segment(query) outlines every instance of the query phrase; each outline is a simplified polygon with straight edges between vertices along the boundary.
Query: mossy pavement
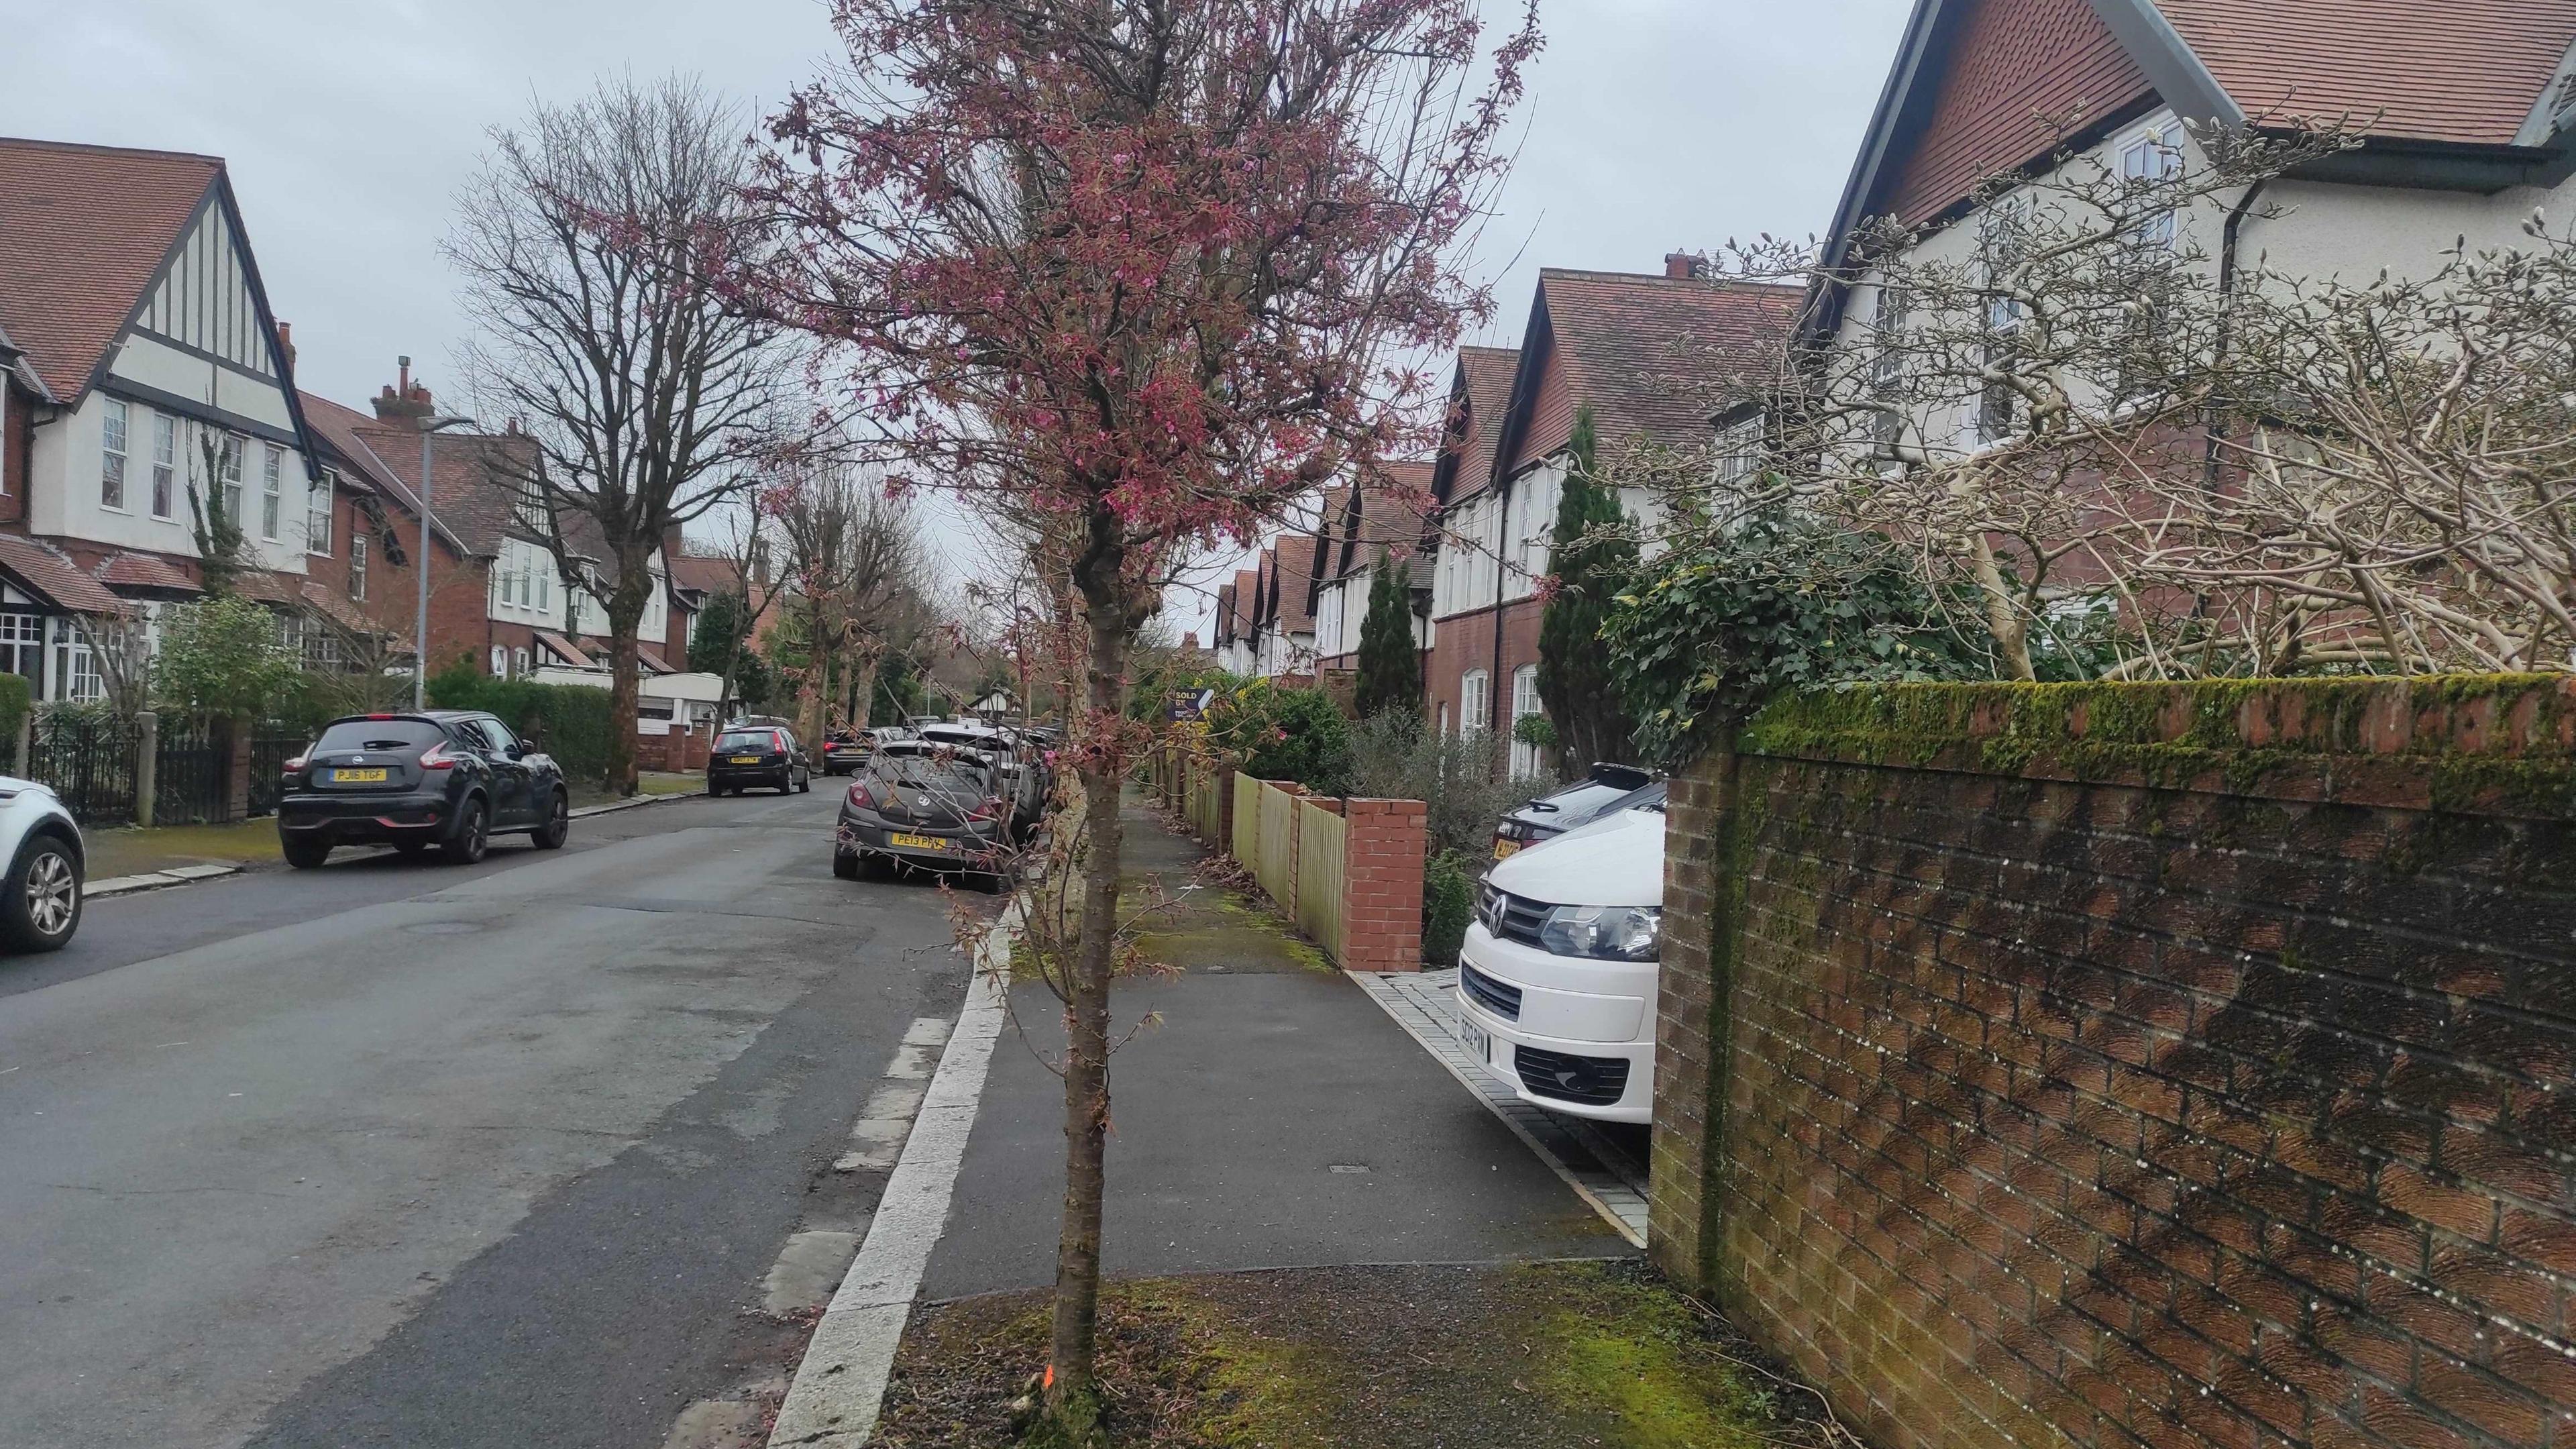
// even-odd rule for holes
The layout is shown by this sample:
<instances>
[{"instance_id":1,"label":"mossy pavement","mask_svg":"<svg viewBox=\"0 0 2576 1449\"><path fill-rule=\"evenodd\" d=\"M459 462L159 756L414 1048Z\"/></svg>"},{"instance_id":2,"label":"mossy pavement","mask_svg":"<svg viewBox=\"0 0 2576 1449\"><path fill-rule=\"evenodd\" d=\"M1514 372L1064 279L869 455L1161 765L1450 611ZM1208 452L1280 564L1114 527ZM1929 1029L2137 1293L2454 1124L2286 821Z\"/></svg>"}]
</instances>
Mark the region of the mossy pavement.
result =
<instances>
[{"instance_id":1,"label":"mossy pavement","mask_svg":"<svg viewBox=\"0 0 2576 1449\"><path fill-rule=\"evenodd\" d=\"M1632 1263L1536 1263L1335 1268L1158 1278L1111 1285L1104 1298L1103 1386L1111 1443L1123 1449L1573 1449L1748 1449L1818 1443L1811 1395L1771 1375L1721 1323ZM1045 1355L1046 1296L1041 1292L984 1297L917 1309L874 1442L886 1449L998 1449L1010 1443L1009 1402Z\"/></svg>"}]
</instances>

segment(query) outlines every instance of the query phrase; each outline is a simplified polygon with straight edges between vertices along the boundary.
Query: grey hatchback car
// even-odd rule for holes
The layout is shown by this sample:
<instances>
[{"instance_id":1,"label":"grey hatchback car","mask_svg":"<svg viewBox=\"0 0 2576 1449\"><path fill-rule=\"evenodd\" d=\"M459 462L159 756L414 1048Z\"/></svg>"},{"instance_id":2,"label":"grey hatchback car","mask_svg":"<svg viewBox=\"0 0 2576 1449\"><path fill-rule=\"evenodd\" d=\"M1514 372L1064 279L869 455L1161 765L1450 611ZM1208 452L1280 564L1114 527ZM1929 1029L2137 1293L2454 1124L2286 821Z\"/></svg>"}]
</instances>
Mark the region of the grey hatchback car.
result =
<instances>
[{"instance_id":1,"label":"grey hatchback car","mask_svg":"<svg viewBox=\"0 0 2576 1449\"><path fill-rule=\"evenodd\" d=\"M910 740L881 743L849 787L839 807L833 855L834 875L857 880L870 865L880 862L978 878L990 892L1002 889L1012 812L995 759L980 752Z\"/></svg>"}]
</instances>

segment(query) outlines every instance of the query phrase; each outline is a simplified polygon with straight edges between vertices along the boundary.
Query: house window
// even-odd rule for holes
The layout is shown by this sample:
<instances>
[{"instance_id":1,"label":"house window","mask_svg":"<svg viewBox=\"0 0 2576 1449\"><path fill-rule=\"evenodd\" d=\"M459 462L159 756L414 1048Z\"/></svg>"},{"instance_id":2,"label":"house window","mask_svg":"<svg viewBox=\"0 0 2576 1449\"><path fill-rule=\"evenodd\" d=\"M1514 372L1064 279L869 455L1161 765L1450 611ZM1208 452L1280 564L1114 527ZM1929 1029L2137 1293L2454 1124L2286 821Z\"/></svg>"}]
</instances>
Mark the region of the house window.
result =
<instances>
[{"instance_id":1,"label":"house window","mask_svg":"<svg viewBox=\"0 0 2576 1449\"><path fill-rule=\"evenodd\" d=\"M168 414L155 414L153 421L153 439L151 463L151 513L155 519L170 519L174 515L178 420Z\"/></svg>"},{"instance_id":2,"label":"house window","mask_svg":"<svg viewBox=\"0 0 2576 1449\"><path fill-rule=\"evenodd\" d=\"M2123 184L2141 201L2159 201L2169 189L2165 184L2182 174L2183 162L2178 125L2169 119L2153 123L2130 137L2118 148L2118 163ZM2131 228L2131 237L2143 246L2169 250L2176 239L2178 224L2177 210L2169 204L2158 204Z\"/></svg>"},{"instance_id":3,"label":"house window","mask_svg":"<svg viewBox=\"0 0 2576 1449\"><path fill-rule=\"evenodd\" d=\"M243 456L246 445L244 440L227 435L222 441L218 467L222 496L221 506L226 517L238 527L246 515L244 511Z\"/></svg>"},{"instance_id":4,"label":"house window","mask_svg":"<svg viewBox=\"0 0 2576 1449\"><path fill-rule=\"evenodd\" d=\"M1515 778L1537 775L1541 767L1540 752L1537 747L1518 740L1518 721L1542 713L1535 663L1518 667L1513 676L1512 709L1514 736L1511 753L1511 772Z\"/></svg>"},{"instance_id":5,"label":"house window","mask_svg":"<svg viewBox=\"0 0 2576 1449\"><path fill-rule=\"evenodd\" d=\"M1452 733L1452 726L1451 710L1449 704L1445 701L1440 704L1438 711L1438 729L1441 736L1446 737Z\"/></svg>"},{"instance_id":6,"label":"house window","mask_svg":"<svg viewBox=\"0 0 2576 1449\"><path fill-rule=\"evenodd\" d=\"M98 670L94 651L84 631L71 619L57 617L54 621L54 667L59 699L78 702L97 701L105 696L103 680Z\"/></svg>"},{"instance_id":7,"label":"house window","mask_svg":"<svg viewBox=\"0 0 2576 1449\"><path fill-rule=\"evenodd\" d=\"M322 482L308 490L307 533L306 552L328 557L332 552L333 510L338 475L327 472Z\"/></svg>"},{"instance_id":8,"label":"house window","mask_svg":"<svg viewBox=\"0 0 2576 1449\"><path fill-rule=\"evenodd\" d=\"M515 676L525 676L531 672L531 654L525 647L512 650L512 663Z\"/></svg>"},{"instance_id":9,"label":"house window","mask_svg":"<svg viewBox=\"0 0 2576 1449\"><path fill-rule=\"evenodd\" d=\"M1761 422L1757 416L1738 420L1720 429L1717 440L1717 482L1723 487L1740 490L1754 479L1760 468Z\"/></svg>"},{"instance_id":10,"label":"house window","mask_svg":"<svg viewBox=\"0 0 2576 1449\"><path fill-rule=\"evenodd\" d=\"M534 571L534 585L536 592L536 607L541 611L551 610L551 569L542 560Z\"/></svg>"},{"instance_id":11,"label":"house window","mask_svg":"<svg viewBox=\"0 0 2576 1449\"><path fill-rule=\"evenodd\" d=\"M0 670L19 675L33 684L41 678L44 638L44 621L42 616L28 613L0 613Z\"/></svg>"},{"instance_id":12,"label":"house window","mask_svg":"<svg viewBox=\"0 0 2576 1449\"><path fill-rule=\"evenodd\" d=\"M1468 671L1461 678L1461 732L1471 733L1487 730L1491 719L1490 679L1487 672L1481 669Z\"/></svg>"},{"instance_id":13,"label":"house window","mask_svg":"<svg viewBox=\"0 0 2576 1449\"><path fill-rule=\"evenodd\" d=\"M2018 364L2017 336L2025 320L2022 304L2003 290L2020 282L2014 273L2027 247L2028 206L2019 198L2009 198L1990 207L1982 225L1980 245L1988 292L1983 311L1985 368L2009 376ZM2018 423L2021 397L2007 380L1988 380L1977 403L1976 432L1978 443L1993 443L2009 437Z\"/></svg>"},{"instance_id":14,"label":"house window","mask_svg":"<svg viewBox=\"0 0 2576 1449\"><path fill-rule=\"evenodd\" d=\"M362 530L353 528L350 540L348 586L351 599L362 601L367 597L367 581L370 545L370 536Z\"/></svg>"},{"instance_id":15,"label":"house window","mask_svg":"<svg viewBox=\"0 0 2576 1449\"><path fill-rule=\"evenodd\" d=\"M1910 322L1911 296L1904 288L1883 285L1877 288L1872 326L1873 353L1870 364L1870 383L1873 399L1881 405L1873 420L1873 440L1882 456L1895 456L1902 441L1905 419L1902 396L1905 378L1904 339Z\"/></svg>"},{"instance_id":16,"label":"house window","mask_svg":"<svg viewBox=\"0 0 2576 1449\"><path fill-rule=\"evenodd\" d=\"M104 401L102 427L101 504L108 509L123 510L125 502L125 478L128 443L128 405L121 400L110 398Z\"/></svg>"},{"instance_id":17,"label":"house window","mask_svg":"<svg viewBox=\"0 0 2576 1449\"><path fill-rule=\"evenodd\" d=\"M266 448L263 460L261 538L272 542L279 539L282 515L283 450L271 444Z\"/></svg>"},{"instance_id":18,"label":"house window","mask_svg":"<svg viewBox=\"0 0 2576 1449\"><path fill-rule=\"evenodd\" d=\"M494 678L509 678L509 654L504 646L495 645L490 648L489 671Z\"/></svg>"}]
</instances>

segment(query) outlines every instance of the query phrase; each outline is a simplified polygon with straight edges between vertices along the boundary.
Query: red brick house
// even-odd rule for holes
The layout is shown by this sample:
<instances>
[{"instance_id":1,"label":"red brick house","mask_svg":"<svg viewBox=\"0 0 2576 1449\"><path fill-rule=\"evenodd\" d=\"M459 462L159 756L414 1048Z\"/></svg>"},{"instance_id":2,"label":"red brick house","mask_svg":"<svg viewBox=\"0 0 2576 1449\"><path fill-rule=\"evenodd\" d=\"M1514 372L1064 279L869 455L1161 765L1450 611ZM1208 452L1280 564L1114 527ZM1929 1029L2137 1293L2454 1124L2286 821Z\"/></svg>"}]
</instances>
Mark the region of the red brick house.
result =
<instances>
[{"instance_id":1,"label":"red brick house","mask_svg":"<svg viewBox=\"0 0 2576 1449\"><path fill-rule=\"evenodd\" d=\"M1361 637L1380 553L1403 574L1413 607L1416 646L1428 650L1431 579L1435 552L1429 537L1434 465L1427 461L1390 464L1382 475L1353 487L1333 490L1325 498L1320 554L1314 573L1312 605L1320 672L1356 670Z\"/></svg>"},{"instance_id":2,"label":"red brick house","mask_svg":"<svg viewBox=\"0 0 2576 1449\"><path fill-rule=\"evenodd\" d=\"M1453 392L1451 438L1435 469L1432 493L1441 506L1439 556L1433 571L1433 639L1426 684L1431 719L1445 731L1508 739L1519 717L1544 713L1536 682L1541 605L1534 587L1549 571L1550 541L1577 411L1591 409L1604 463L1641 441L1695 442L1711 435L1700 383L1688 370L1714 355L1755 355L1786 336L1804 292L1800 287L1703 280L1696 259L1674 253L1660 275L1545 269L1517 352L1463 348ZM1541 763L1535 750L1516 743L1496 756L1513 774L1535 773ZM1638 494L1625 501L1641 521L1650 501Z\"/></svg>"}]
</instances>

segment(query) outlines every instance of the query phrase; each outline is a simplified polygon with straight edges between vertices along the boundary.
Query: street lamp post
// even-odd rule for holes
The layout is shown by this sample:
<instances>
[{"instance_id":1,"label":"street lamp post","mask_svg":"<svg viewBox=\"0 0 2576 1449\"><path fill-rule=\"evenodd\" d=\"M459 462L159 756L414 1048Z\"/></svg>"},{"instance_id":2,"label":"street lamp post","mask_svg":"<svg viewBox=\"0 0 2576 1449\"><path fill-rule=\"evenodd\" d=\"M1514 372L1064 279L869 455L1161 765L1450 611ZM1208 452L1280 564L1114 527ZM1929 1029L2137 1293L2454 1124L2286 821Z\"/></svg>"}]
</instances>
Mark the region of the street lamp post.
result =
<instances>
[{"instance_id":1,"label":"street lamp post","mask_svg":"<svg viewBox=\"0 0 2576 1449\"><path fill-rule=\"evenodd\" d=\"M449 415L428 415L418 419L421 436L420 534L415 568L418 585L415 637L415 673L413 704L415 711L425 707L426 672L429 662L429 613L431 546L433 527L432 439L436 432L473 423L472 418Z\"/></svg>"}]
</instances>

